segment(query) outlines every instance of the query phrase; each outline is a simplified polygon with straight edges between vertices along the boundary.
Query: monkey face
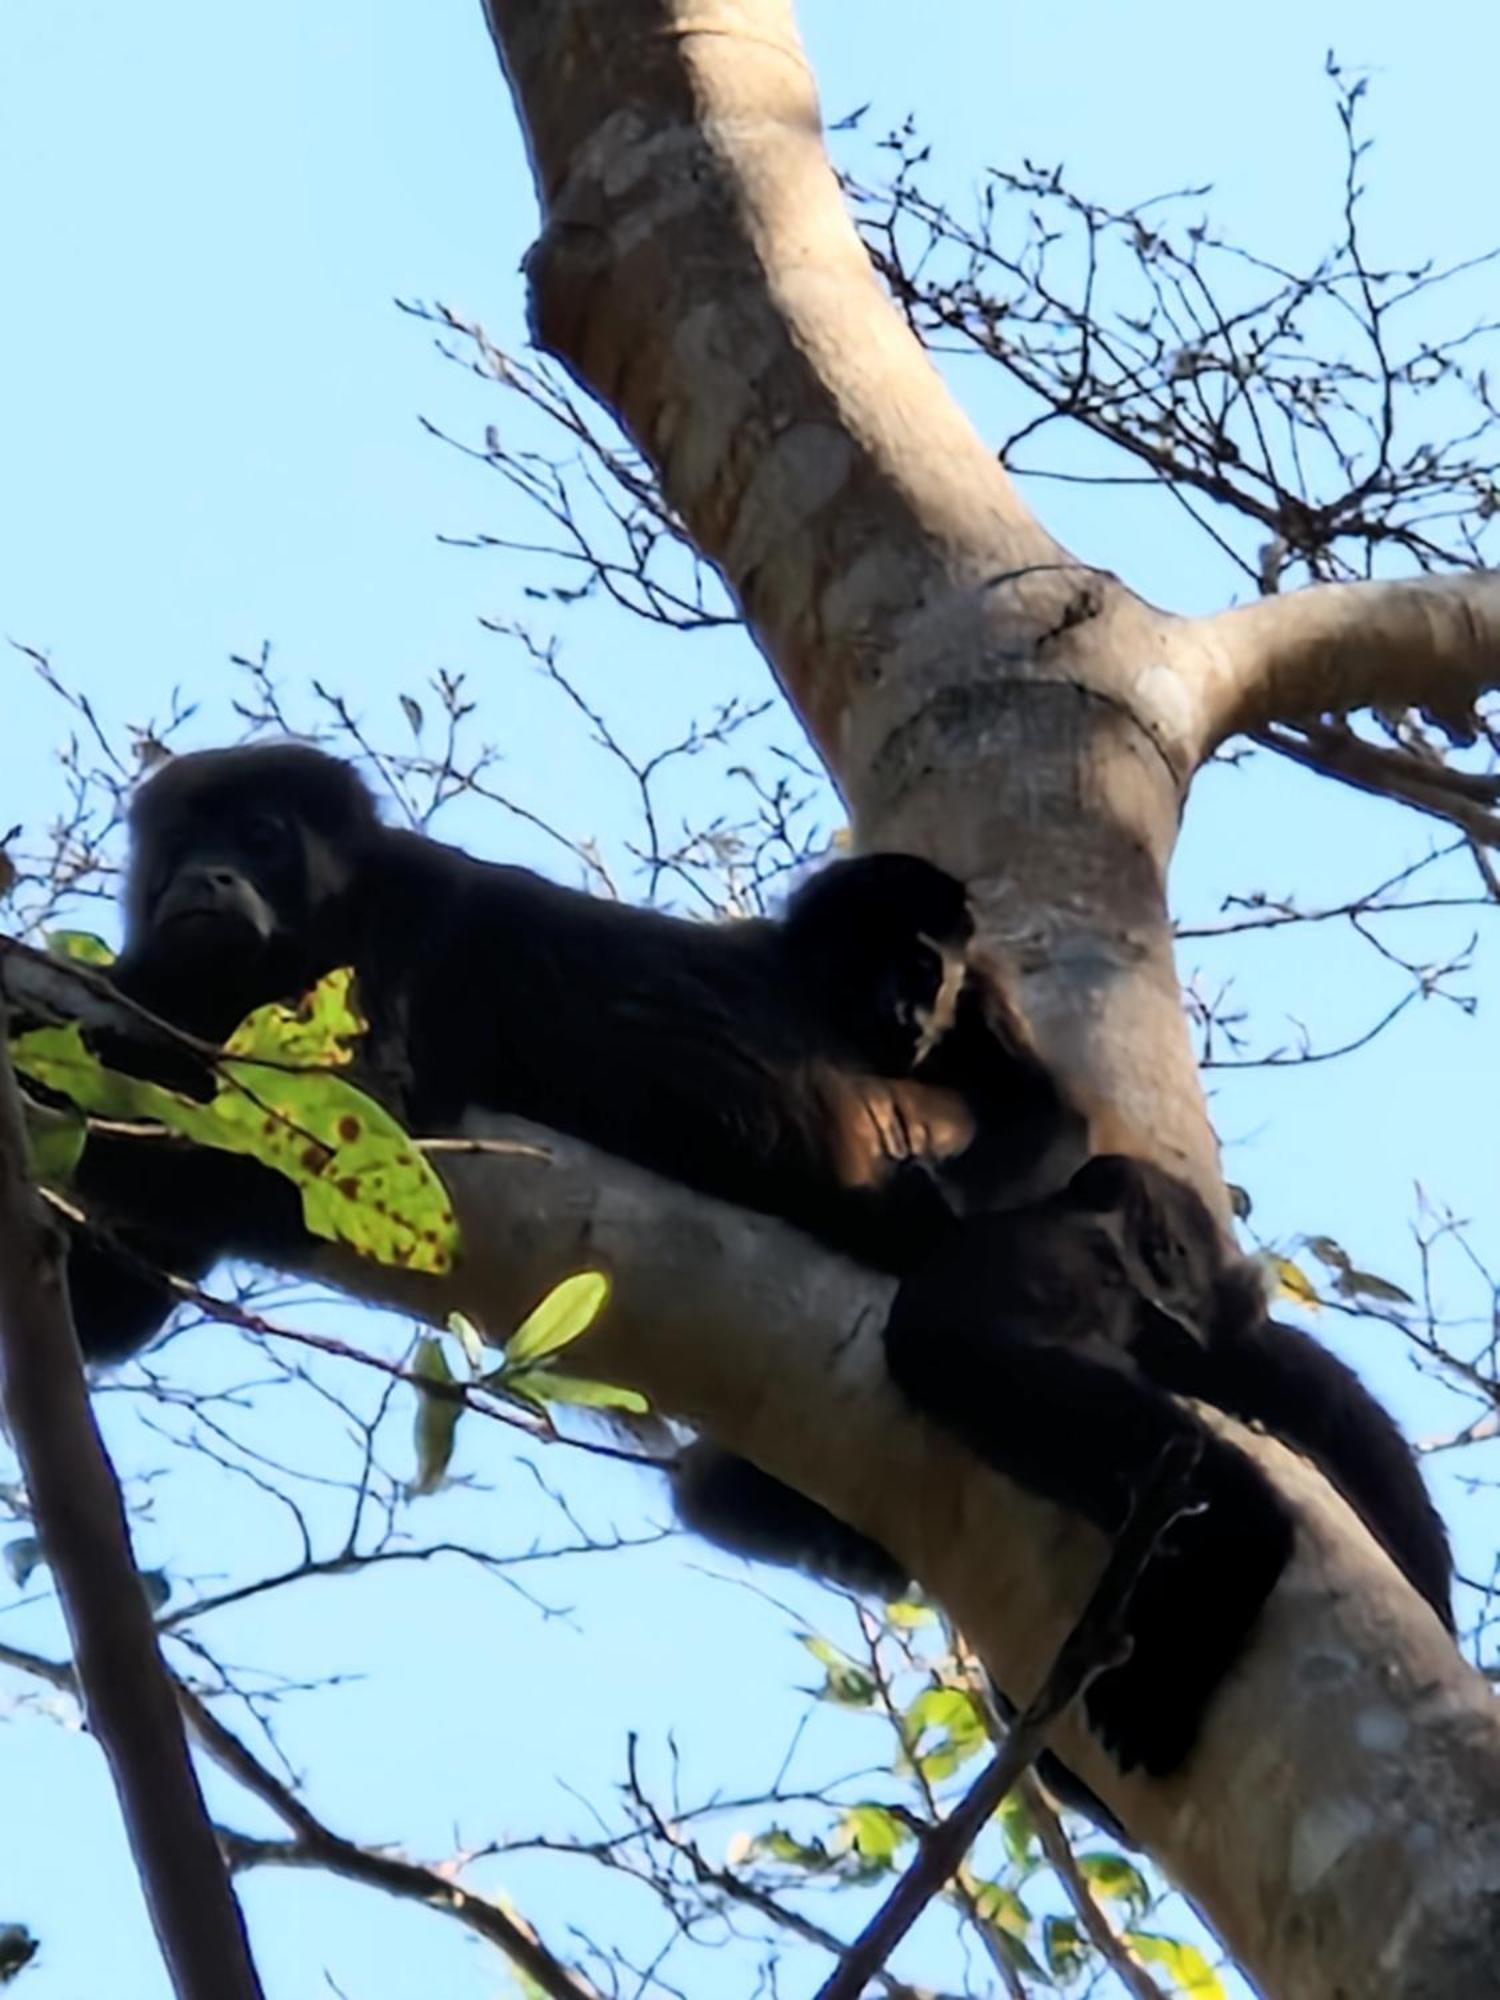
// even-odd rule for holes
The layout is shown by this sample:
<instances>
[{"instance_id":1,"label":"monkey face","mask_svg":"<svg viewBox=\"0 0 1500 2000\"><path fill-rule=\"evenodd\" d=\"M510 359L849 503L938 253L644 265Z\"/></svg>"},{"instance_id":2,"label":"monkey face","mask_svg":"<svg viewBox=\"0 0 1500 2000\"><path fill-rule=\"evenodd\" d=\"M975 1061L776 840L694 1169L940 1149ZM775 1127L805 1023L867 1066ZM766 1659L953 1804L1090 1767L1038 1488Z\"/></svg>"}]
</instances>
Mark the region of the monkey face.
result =
<instances>
[{"instance_id":1,"label":"monkey face","mask_svg":"<svg viewBox=\"0 0 1500 2000\"><path fill-rule=\"evenodd\" d=\"M131 814L132 852L126 892L127 937L120 971L144 1003L198 1033L221 1036L256 1006L297 995L349 954L339 905L375 823L367 796L346 768L298 745L199 754L172 760L141 789Z\"/></svg>"}]
</instances>

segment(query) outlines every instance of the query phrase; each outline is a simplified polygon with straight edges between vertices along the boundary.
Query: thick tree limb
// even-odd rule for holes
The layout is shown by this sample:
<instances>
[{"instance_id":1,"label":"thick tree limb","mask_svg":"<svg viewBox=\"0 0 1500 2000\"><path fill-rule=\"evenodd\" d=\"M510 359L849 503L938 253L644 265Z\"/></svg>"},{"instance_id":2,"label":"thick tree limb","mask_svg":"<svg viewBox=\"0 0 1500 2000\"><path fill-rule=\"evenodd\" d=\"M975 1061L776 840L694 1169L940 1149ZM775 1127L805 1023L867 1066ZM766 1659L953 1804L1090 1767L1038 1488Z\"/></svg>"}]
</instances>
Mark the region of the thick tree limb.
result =
<instances>
[{"instance_id":1,"label":"thick tree limb","mask_svg":"<svg viewBox=\"0 0 1500 2000\"><path fill-rule=\"evenodd\" d=\"M1036 1687L1096 1580L1105 1550L1094 1531L991 1474L909 1410L890 1384L879 1338L891 1284L773 1221L700 1198L575 1142L512 1120L474 1119L467 1137L520 1150L443 1154L467 1247L458 1272L439 1283L379 1269L331 1248L312 1251L307 1268L343 1288L443 1324L454 1309L503 1334L561 1277L585 1264L610 1268L617 1282L605 1318L576 1351L578 1367L644 1390L663 1411L692 1420L889 1546L947 1606L1007 1691ZM1200 1904L1268 1995L1322 1994L1333 1977L1389 2000L1468 2000L1500 1948L1475 1911L1500 1908L1500 1712L1428 1612L1321 1479L1271 1443L1243 1436L1243 1446L1265 1459L1299 1513L1301 1555L1263 1619L1253 1653L1220 1698L1192 1766L1167 1785L1121 1778L1071 1715L1057 1724L1057 1748ZM1228 1798L1254 1802L1241 1813L1221 1810Z\"/></svg>"},{"instance_id":2,"label":"thick tree limb","mask_svg":"<svg viewBox=\"0 0 1500 2000\"><path fill-rule=\"evenodd\" d=\"M888 1382L878 1334L890 1285L775 1222L699 1198L569 1140L548 1135L549 1159L457 1158L443 1164L469 1245L461 1270L443 1283L422 1282L329 1252L313 1268L367 1298L415 1309L438 1324L454 1308L503 1331L561 1276L586 1264L612 1269L617 1283L603 1322L574 1352L578 1368L643 1389L661 1409L695 1421L888 1545L947 1607L1008 1692L1037 1687L1097 1578L1106 1550L1094 1531L991 1474L908 1410ZM1236 1434L1269 1467L1299 1515L1299 1556L1263 1617L1251 1655L1221 1695L1191 1766L1169 1783L1122 1778L1071 1714L1055 1725L1054 1745L1201 1907L1268 1996L1320 1996L1335 1988L1395 2000L1473 2000L1500 1953L1500 1864L1500 1715L1487 1688L1346 1508L1307 1466L1267 1440ZM483 1121L485 1135L536 1140L521 1121ZM1183 1644L1192 1644L1192 1606L1184 1607Z\"/></svg>"},{"instance_id":3,"label":"thick tree limb","mask_svg":"<svg viewBox=\"0 0 1500 2000\"><path fill-rule=\"evenodd\" d=\"M1479 695L1500 685L1500 572L1469 572L1395 582L1319 585L1283 596L1265 597L1194 623L1193 633L1203 644L1195 685L1198 762L1232 734L1371 706L1418 707L1463 731Z\"/></svg>"},{"instance_id":4,"label":"thick tree limb","mask_svg":"<svg viewBox=\"0 0 1500 2000\"><path fill-rule=\"evenodd\" d=\"M787 0L615 0L603 7L586 0L490 0L486 10L528 133L545 226L530 263L537 336L625 421L654 463L699 547L721 566L820 745L836 765L854 694L882 669L916 606L935 603L948 614L960 576L977 600L1006 574L1039 609L1064 604L1077 586L1078 566L1045 534L946 391L924 351L877 283L823 149L816 94Z\"/></svg>"},{"instance_id":5,"label":"thick tree limb","mask_svg":"<svg viewBox=\"0 0 1500 2000\"><path fill-rule=\"evenodd\" d=\"M718 564L850 805L860 843L923 852L975 884L990 940L1012 960L1042 1044L1123 1133L1221 1198L1173 970L1162 888L1191 765L1182 758L1184 699L1169 657L1177 622L1066 552L1038 525L878 283L843 205L821 142L817 102L786 0L487 0L488 15L530 144L544 227L530 266L537 337L618 415L659 469L665 493L700 548ZM1149 1084L1131 1051L1153 1048Z\"/></svg>"},{"instance_id":6,"label":"thick tree limb","mask_svg":"<svg viewBox=\"0 0 1500 2000\"><path fill-rule=\"evenodd\" d=\"M206 1813L133 1557L121 1497L90 1409L63 1281L61 1241L24 1175L26 1144L17 1092L7 1056L0 1047L0 1396L67 1623L89 1723L108 1761L163 1957L180 2000L261 2000L241 1915Z\"/></svg>"}]
</instances>

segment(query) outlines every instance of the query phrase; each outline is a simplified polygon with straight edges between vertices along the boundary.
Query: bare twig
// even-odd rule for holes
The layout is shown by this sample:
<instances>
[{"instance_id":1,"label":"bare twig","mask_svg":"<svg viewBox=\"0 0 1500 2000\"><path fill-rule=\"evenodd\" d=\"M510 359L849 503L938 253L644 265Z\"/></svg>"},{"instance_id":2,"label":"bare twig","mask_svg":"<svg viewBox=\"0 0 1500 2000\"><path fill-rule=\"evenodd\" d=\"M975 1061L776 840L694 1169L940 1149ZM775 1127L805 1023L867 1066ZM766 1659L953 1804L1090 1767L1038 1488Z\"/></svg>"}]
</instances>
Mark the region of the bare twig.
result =
<instances>
[{"instance_id":1,"label":"bare twig","mask_svg":"<svg viewBox=\"0 0 1500 2000\"><path fill-rule=\"evenodd\" d=\"M1138 1497L1083 1612L1058 1653L1038 1693L1017 1720L1004 1745L946 1820L923 1835L919 1857L850 1949L841 1966L820 1990L816 2000L856 2000L929 1904L957 1873L965 1855L1014 1784L1044 1747L1051 1725L1097 1673L1119 1663L1129 1649L1123 1623L1135 1586L1164 1533L1182 1510L1197 1451L1190 1440L1176 1440L1167 1447Z\"/></svg>"}]
</instances>

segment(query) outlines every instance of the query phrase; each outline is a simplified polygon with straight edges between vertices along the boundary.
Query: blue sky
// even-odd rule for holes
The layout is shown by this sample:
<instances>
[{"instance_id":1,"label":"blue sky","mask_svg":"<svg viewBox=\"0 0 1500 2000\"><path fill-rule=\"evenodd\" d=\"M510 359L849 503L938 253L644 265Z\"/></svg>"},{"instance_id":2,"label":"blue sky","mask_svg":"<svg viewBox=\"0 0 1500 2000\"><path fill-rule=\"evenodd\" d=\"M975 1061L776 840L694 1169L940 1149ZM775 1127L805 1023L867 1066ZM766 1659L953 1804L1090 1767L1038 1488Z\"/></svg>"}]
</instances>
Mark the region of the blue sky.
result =
<instances>
[{"instance_id":1,"label":"blue sky","mask_svg":"<svg viewBox=\"0 0 1500 2000\"><path fill-rule=\"evenodd\" d=\"M557 699L478 620L526 613L520 562L440 547L436 536L526 530L501 483L426 434L418 414L468 437L502 412L391 300L440 297L517 346L525 338L519 264L535 223L525 159L476 4L271 0L255 10L207 10L172 0L133 13L61 0L12 0L0 16L0 155L7 304L0 335L0 634L42 648L116 720L144 720L181 688L201 703L201 741L229 734L227 655L271 641L290 689L318 676L348 693L378 739L400 736L398 697L440 667L469 673L515 793L576 831L618 839L629 799ZM1179 5L1004 9L957 0L936 18L890 0L817 0L799 12L830 120L871 101L870 133L912 111L939 147L938 180L961 199L985 165L1062 159L1075 186L1115 202L1208 180L1221 232L1291 262L1334 234L1341 157L1323 53L1372 68L1376 241L1401 262L1489 248L1499 15L1475 4L1407 10L1272 3L1238 16ZM299 1587L284 1607L215 1624L224 1652L364 1676L335 1695L285 1703L287 1733L336 1825L441 1855L453 1833L575 1823L562 1783L602 1789L620 1775L627 1726L657 1745L674 1724L690 1770L734 1788L762 1776L796 1720L802 1655L733 1566L705 1569L678 1544L615 1563L594 1557L544 1587L577 1621L547 1620L447 1572ZM1470 1210L1494 1204L1491 1135L1500 1121L1492 1020L1429 1002L1364 1054L1321 1070L1225 1081L1215 1101L1231 1174L1251 1187L1263 1231L1330 1230L1366 1265L1408 1279L1412 1180ZM164 1993L97 1760L87 1740L26 1716L0 1737L13 1811L0 1829L0 1912L44 1933L45 1961L24 1987L39 2000L156 2000ZM1174 889L1184 914L1209 914L1227 889L1335 895L1425 851L1427 827L1287 772L1215 773L1193 799ZM505 1990L493 1961L434 1921L351 1888L265 1876L247 1894L274 2000L343 1992L379 2000L434 1990L464 2000ZM560 626L569 671L647 748L730 687L759 688L764 669L737 637L677 643L593 610ZM1224 565L1157 500L1045 486L1035 498L1064 540L1166 604L1211 609L1237 587ZM1247 1000L1338 1040L1400 987L1346 938L1325 933L1183 958L1231 968ZM286 1529L199 1472L145 1529L143 1559L198 1573L249 1567ZM19 656L0 651L0 821L44 822L60 798L51 757L68 721ZM526 1862L505 1876L523 1907L554 1932L605 1897L599 1878ZM1361 1327L1345 1346L1419 1431L1446 1412L1388 1340ZM573 1483L595 1527L660 1517L660 1503L593 1473ZM464 1468L492 1480L523 1544L539 1518L531 1486L474 1439ZM463 832L497 854L550 862L542 847L499 819ZM729 1729L695 1677L707 1645L736 1718ZM47 1612L5 1615L0 1635L56 1643ZM126 1454L141 1443L119 1398L110 1413ZM990 390L961 376L960 387L987 428ZM455 1494L429 1504L462 1520L473 1499ZM1470 986L1494 972L1489 941Z\"/></svg>"}]
</instances>

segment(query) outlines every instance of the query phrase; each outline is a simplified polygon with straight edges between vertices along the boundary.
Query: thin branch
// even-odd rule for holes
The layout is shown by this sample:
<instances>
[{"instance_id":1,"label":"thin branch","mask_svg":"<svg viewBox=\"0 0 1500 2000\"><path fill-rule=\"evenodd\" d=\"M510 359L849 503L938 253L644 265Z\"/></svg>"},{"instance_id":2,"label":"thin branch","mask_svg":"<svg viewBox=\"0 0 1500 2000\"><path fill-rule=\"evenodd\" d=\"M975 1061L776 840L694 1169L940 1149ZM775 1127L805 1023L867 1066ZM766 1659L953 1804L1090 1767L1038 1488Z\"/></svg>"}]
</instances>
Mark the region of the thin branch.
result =
<instances>
[{"instance_id":1,"label":"thin branch","mask_svg":"<svg viewBox=\"0 0 1500 2000\"><path fill-rule=\"evenodd\" d=\"M524 1921L462 1888L444 1871L366 1850L333 1833L286 1784L275 1776L193 1691L175 1679L170 1682L181 1713L199 1746L213 1761L295 1833L291 1841L254 1840L232 1832L220 1832L220 1842L235 1870L265 1865L321 1867L350 1879L436 1908L496 1946L552 2000L598 2000L597 1989L555 1960ZM67 1664L0 1642L0 1663L61 1691L79 1694L77 1676ZM230 1988L207 1989L227 1996Z\"/></svg>"},{"instance_id":2,"label":"thin branch","mask_svg":"<svg viewBox=\"0 0 1500 2000\"><path fill-rule=\"evenodd\" d=\"M1169 1444L1136 1501L1084 1610L1060 1649L1038 1693L1017 1720L1003 1746L947 1819L923 1835L919 1857L850 1949L840 1967L820 1990L816 2000L858 2000L875 1971L884 1964L929 1904L957 1874L968 1851L1013 1786L1045 1746L1051 1726L1094 1676L1128 1656L1124 1619L1136 1584L1166 1531L1181 1512L1198 1449L1190 1440Z\"/></svg>"},{"instance_id":3,"label":"thin branch","mask_svg":"<svg viewBox=\"0 0 1500 2000\"><path fill-rule=\"evenodd\" d=\"M1395 800L1460 828L1468 839L1481 846L1500 846L1500 814L1489 801L1500 799L1500 776L1455 770L1410 751L1367 742L1345 724L1307 723L1278 723L1256 733L1256 739L1296 763L1376 796Z\"/></svg>"},{"instance_id":4,"label":"thin branch","mask_svg":"<svg viewBox=\"0 0 1500 2000\"><path fill-rule=\"evenodd\" d=\"M196 1739L215 1762L293 1829L294 1838L284 1841L260 1840L225 1831L220 1836L235 1871L266 1865L318 1868L442 1911L503 1952L551 2000L600 2000L598 1989L555 1957L525 1921L461 1885L443 1870L364 1848L332 1831L187 1689L179 1687L179 1697Z\"/></svg>"},{"instance_id":5,"label":"thin branch","mask_svg":"<svg viewBox=\"0 0 1500 2000\"><path fill-rule=\"evenodd\" d=\"M106 1755L162 1954L180 2000L263 2000L242 1918L204 1806L136 1567L119 1489L94 1421L66 1298L60 1235L39 1204L22 1168L26 1145L20 1102L7 1054L0 1049L0 1385L6 1414L68 1627L90 1727Z\"/></svg>"}]
</instances>

